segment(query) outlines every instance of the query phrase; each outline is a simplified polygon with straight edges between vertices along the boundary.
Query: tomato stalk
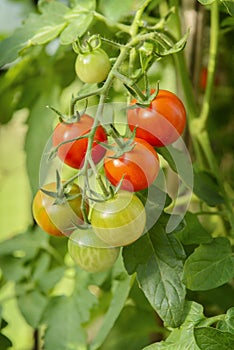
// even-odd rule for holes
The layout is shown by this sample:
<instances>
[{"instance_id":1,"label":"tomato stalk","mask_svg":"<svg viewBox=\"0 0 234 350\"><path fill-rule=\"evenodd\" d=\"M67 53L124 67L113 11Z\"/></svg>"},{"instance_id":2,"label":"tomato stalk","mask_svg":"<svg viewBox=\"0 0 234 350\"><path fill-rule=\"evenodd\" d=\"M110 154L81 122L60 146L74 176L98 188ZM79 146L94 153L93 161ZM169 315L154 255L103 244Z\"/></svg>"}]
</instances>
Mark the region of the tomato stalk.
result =
<instances>
[{"instance_id":1,"label":"tomato stalk","mask_svg":"<svg viewBox=\"0 0 234 350\"><path fill-rule=\"evenodd\" d=\"M197 161L201 168L207 164L213 173L215 175L228 212L229 221L234 233L234 217L232 204L224 186L220 173L216 158L213 153L208 133L205 128L209 115L212 93L217 55L219 32L219 19L218 2L214 1L211 5L210 40L208 71L208 77L202 107L199 115L198 107L195 101L194 93L191 82L185 59L183 51L175 55L177 67L180 77L186 102L186 106L188 111L188 119L190 132L192 136L192 140ZM176 14L178 31L181 28L179 15L177 10Z\"/></svg>"}]
</instances>

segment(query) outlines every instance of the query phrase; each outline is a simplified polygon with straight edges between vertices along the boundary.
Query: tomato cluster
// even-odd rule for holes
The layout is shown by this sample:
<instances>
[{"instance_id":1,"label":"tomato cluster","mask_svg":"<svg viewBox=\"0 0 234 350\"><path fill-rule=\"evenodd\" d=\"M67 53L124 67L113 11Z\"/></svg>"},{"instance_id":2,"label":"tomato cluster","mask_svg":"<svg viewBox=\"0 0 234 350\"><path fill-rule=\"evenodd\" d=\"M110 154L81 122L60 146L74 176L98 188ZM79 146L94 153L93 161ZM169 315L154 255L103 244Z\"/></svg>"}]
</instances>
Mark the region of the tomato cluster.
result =
<instances>
[{"instance_id":1,"label":"tomato cluster","mask_svg":"<svg viewBox=\"0 0 234 350\"><path fill-rule=\"evenodd\" d=\"M75 169L88 174L87 169L92 171L97 175L99 170L95 167L98 163L102 168L108 187L101 183L105 188L105 198L100 200L100 193L95 197L87 199L86 190L90 191L90 187L81 189L73 181L62 182L58 193L56 183L47 184L37 192L33 202L33 214L36 221L47 234L58 236L68 236L68 251L76 264L87 271L96 272L111 267L119 255L120 247L130 244L139 238L144 233L146 220L146 212L143 204L136 193L150 187L156 179L160 170L159 159L155 147L162 147L172 143L178 139L184 130L186 118L186 114L183 104L175 94L165 90L160 90L147 107L143 106L134 99L131 103L131 108L127 109L127 121L129 128L133 132L130 138L120 136L114 127L110 128L114 133L108 133L103 125L97 124L92 117L84 112L77 121L60 121L54 129L52 139L53 145L61 162ZM153 89L150 94L155 94ZM79 228L83 224L84 229ZM91 194L95 193L93 188Z\"/></svg>"}]
</instances>

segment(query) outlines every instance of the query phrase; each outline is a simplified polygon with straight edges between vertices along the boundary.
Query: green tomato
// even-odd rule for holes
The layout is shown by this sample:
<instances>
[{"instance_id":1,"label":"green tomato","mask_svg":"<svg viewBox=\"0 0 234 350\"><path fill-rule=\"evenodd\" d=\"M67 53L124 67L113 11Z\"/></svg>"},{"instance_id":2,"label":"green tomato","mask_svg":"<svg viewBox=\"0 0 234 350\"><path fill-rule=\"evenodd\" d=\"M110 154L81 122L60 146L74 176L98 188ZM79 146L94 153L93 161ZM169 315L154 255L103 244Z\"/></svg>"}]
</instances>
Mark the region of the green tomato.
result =
<instances>
[{"instance_id":1,"label":"green tomato","mask_svg":"<svg viewBox=\"0 0 234 350\"><path fill-rule=\"evenodd\" d=\"M101 241L96 235L92 229L84 230L78 229L73 232L69 238L68 243L68 251L73 260L78 266L87 271L93 273L102 271L111 268L119 256L120 248L116 248L110 247Z\"/></svg>"},{"instance_id":2,"label":"green tomato","mask_svg":"<svg viewBox=\"0 0 234 350\"><path fill-rule=\"evenodd\" d=\"M86 83L97 83L101 82L105 80L110 70L111 66L109 58L105 51L104 52L101 48L97 48L90 52L84 53L78 55L75 64L75 69L76 73L80 80Z\"/></svg>"},{"instance_id":3,"label":"green tomato","mask_svg":"<svg viewBox=\"0 0 234 350\"><path fill-rule=\"evenodd\" d=\"M135 241L143 234L146 221L146 214L144 206L138 197L133 193L125 191L119 191L114 197L106 201L95 203L92 209L91 216L91 223L94 231L100 239L109 245L114 247L125 246Z\"/></svg>"}]
</instances>

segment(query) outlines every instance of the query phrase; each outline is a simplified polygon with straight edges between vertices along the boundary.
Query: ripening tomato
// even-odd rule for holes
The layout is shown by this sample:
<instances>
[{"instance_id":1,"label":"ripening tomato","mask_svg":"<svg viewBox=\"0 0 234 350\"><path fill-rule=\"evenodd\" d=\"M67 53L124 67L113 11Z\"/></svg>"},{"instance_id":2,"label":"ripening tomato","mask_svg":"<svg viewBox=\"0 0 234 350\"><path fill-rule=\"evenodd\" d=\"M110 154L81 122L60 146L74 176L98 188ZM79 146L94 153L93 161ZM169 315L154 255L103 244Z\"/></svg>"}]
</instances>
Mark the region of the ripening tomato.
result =
<instances>
[{"instance_id":1,"label":"ripening tomato","mask_svg":"<svg viewBox=\"0 0 234 350\"><path fill-rule=\"evenodd\" d=\"M57 204L54 202L57 200L53 197L45 193L40 189L37 192L34 198L32 207L33 213L35 220L40 227L46 232L51 235L56 236L61 236L68 235L78 227L76 225L83 225L83 217L81 209L81 203L82 199L80 189L76 184L72 184L67 186L65 190L66 196L62 202ZM51 183L47 184L42 188L48 191L56 192L56 183ZM69 201L69 195L71 198ZM85 208L88 209L88 206Z\"/></svg>"},{"instance_id":2,"label":"ripening tomato","mask_svg":"<svg viewBox=\"0 0 234 350\"><path fill-rule=\"evenodd\" d=\"M134 192L142 190L149 187L153 183L157 176L159 171L159 159L157 154L153 147L149 143L144 140L139 138L134 138L134 148L130 151L126 152L118 158L111 158L114 153L112 150L108 150L105 157L104 163L104 167L106 176L111 183L115 186L123 179L121 186L121 189Z\"/></svg>"},{"instance_id":3,"label":"ripening tomato","mask_svg":"<svg viewBox=\"0 0 234 350\"><path fill-rule=\"evenodd\" d=\"M129 126L132 131L136 128L136 136L149 142L152 146L159 147L165 146L170 144L177 140L183 132L186 122L186 110L181 100L172 92L165 90L159 90L159 91L156 97L151 103L149 107L137 107L133 109L129 109L127 113ZM137 103L135 98L131 103L132 105ZM153 89L151 93L155 91Z\"/></svg>"},{"instance_id":4,"label":"ripening tomato","mask_svg":"<svg viewBox=\"0 0 234 350\"><path fill-rule=\"evenodd\" d=\"M54 148L60 144L60 143L65 142L86 134L91 130L93 123L93 118L86 114L83 114L78 122L70 123L60 122L54 130L52 140ZM87 149L88 143L88 137L86 137L81 139L65 143L58 148L58 155L61 160L68 165L73 168L78 169L82 168ZM108 139L105 131L103 127L99 125L96 130L92 147L92 158L95 164L99 162L103 157L105 153L105 148L100 145L95 141L104 142Z\"/></svg>"},{"instance_id":5,"label":"ripening tomato","mask_svg":"<svg viewBox=\"0 0 234 350\"><path fill-rule=\"evenodd\" d=\"M96 202L93 207L91 213L91 223L94 231L100 239L110 246L117 247L128 245L138 239L143 234L146 221L146 212L143 204L137 196L133 193L125 191L119 191L114 197L103 202Z\"/></svg>"},{"instance_id":6,"label":"ripening tomato","mask_svg":"<svg viewBox=\"0 0 234 350\"><path fill-rule=\"evenodd\" d=\"M109 58L105 51L100 48L94 48L91 52L80 53L77 57L75 64L75 70L78 76L83 82L88 83L99 83L105 80L110 70L111 66Z\"/></svg>"},{"instance_id":7,"label":"ripening tomato","mask_svg":"<svg viewBox=\"0 0 234 350\"><path fill-rule=\"evenodd\" d=\"M109 247L102 242L100 240L96 235L92 229L84 230L80 230L78 229L73 232L69 238L68 243L68 252L76 264L83 269L89 272L99 272L111 268L117 259L119 255L120 249L119 247ZM92 245L87 245L83 244L83 241L89 242ZM84 240L81 239L85 236Z\"/></svg>"}]
</instances>

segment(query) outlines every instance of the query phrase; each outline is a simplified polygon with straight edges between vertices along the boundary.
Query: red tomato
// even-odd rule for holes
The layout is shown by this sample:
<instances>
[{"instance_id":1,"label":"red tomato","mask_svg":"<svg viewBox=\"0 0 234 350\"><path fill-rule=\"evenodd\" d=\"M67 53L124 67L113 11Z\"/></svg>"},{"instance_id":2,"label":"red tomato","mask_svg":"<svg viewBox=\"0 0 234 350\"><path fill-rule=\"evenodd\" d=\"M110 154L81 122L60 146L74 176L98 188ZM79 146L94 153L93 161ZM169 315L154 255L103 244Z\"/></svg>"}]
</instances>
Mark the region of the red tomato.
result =
<instances>
[{"instance_id":1,"label":"red tomato","mask_svg":"<svg viewBox=\"0 0 234 350\"><path fill-rule=\"evenodd\" d=\"M184 130L186 122L186 112L182 101L173 93L166 90L159 90L158 94L149 107L145 108L141 107L137 107L133 109L128 109L128 123L131 130L136 129L136 136L149 142L152 146L159 147L169 145L178 139ZM138 103L135 99L130 103L133 104ZM151 93L155 91L153 89Z\"/></svg>"},{"instance_id":2,"label":"red tomato","mask_svg":"<svg viewBox=\"0 0 234 350\"><path fill-rule=\"evenodd\" d=\"M74 224L81 225L83 224L83 217L81 209L81 203L82 199L80 195L80 189L76 184L72 184L67 187L67 192L68 197L74 197L70 200L66 200L60 204L55 204L55 198L46 194L42 191L38 190L34 198L32 207L33 211L33 215L38 225L46 232L51 235L56 236L61 236L68 235L77 228ZM56 183L50 183L42 187L46 190L54 192L56 191Z\"/></svg>"},{"instance_id":3,"label":"red tomato","mask_svg":"<svg viewBox=\"0 0 234 350\"><path fill-rule=\"evenodd\" d=\"M159 161L158 156L156 152L152 146L147 142L138 138L134 139L135 147L130 151L126 152L118 158L109 158L113 157L114 153L112 150L108 150L104 161L104 167L106 176L111 183L116 187L120 181L124 177L121 187L121 189L134 192L142 190L149 187L153 183L157 176L159 171Z\"/></svg>"},{"instance_id":4,"label":"red tomato","mask_svg":"<svg viewBox=\"0 0 234 350\"><path fill-rule=\"evenodd\" d=\"M80 136L87 134L91 130L93 123L93 118L86 114L83 114L78 122L71 123L71 124L63 122L59 123L56 127L54 131L52 140L54 148L64 141L71 140ZM69 142L62 145L58 148L58 155L61 160L68 165L73 168L78 169L82 168L87 149L88 143L88 137L87 137L74 141ZM95 141L104 142L108 139L107 138L106 133L103 127L99 125L96 130L93 143L92 150L92 158L95 164L99 162L103 157L105 153L105 148L100 145Z\"/></svg>"}]
</instances>

